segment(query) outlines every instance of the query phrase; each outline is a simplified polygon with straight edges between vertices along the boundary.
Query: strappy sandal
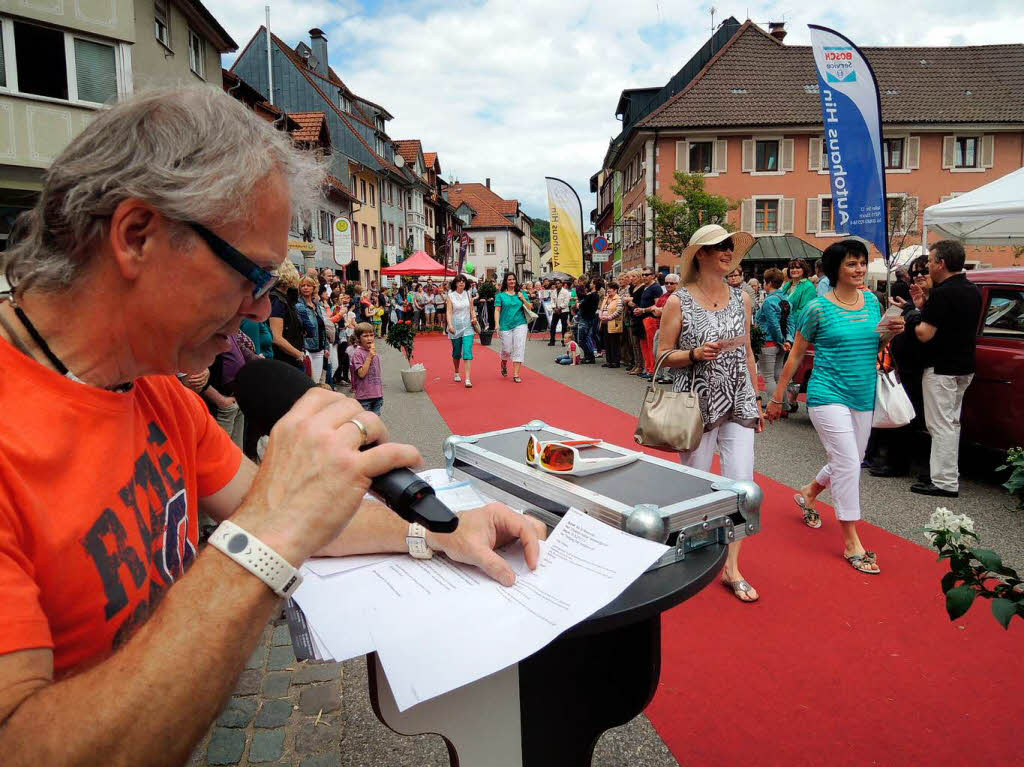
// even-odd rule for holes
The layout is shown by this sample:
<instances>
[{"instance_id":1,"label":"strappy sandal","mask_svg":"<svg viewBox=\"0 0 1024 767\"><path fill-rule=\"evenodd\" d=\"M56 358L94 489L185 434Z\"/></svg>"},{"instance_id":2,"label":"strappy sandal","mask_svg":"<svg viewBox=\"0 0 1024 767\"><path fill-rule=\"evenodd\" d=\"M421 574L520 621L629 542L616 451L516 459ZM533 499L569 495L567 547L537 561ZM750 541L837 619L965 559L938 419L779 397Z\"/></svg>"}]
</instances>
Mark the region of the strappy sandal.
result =
<instances>
[{"instance_id":1,"label":"strappy sandal","mask_svg":"<svg viewBox=\"0 0 1024 767\"><path fill-rule=\"evenodd\" d=\"M862 554L854 555L844 555L844 559L855 569L860 572L865 574L876 575L880 574L880 569L875 570L867 569L869 566L877 564L876 555L874 552L866 551Z\"/></svg>"},{"instance_id":2,"label":"strappy sandal","mask_svg":"<svg viewBox=\"0 0 1024 767\"><path fill-rule=\"evenodd\" d=\"M501 362L501 375L503 376L507 376L508 371L507 370L507 363L504 359Z\"/></svg>"},{"instance_id":3,"label":"strappy sandal","mask_svg":"<svg viewBox=\"0 0 1024 767\"><path fill-rule=\"evenodd\" d=\"M518 376L514 376L512 380L516 383L521 383L522 381L522 379Z\"/></svg>"},{"instance_id":4,"label":"strappy sandal","mask_svg":"<svg viewBox=\"0 0 1024 767\"><path fill-rule=\"evenodd\" d=\"M744 603L753 603L759 601L759 595L754 598L746 598L744 597L754 590L750 584L745 579L741 579L734 581L730 581L723 577L720 579L722 584L727 588L733 591L734 596L740 601Z\"/></svg>"},{"instance_id":5,"label":"strappy sandal","mask_svg":"<svg viewBox=\"0 0 1024 767\"><path fill-rule=\"evenodd\" d=\"M794 502L799 506L803 513L803 518L805 525L813 529L821 528L821 518L819 513L814 509L806 505L806 498L800 493L796 493L793 497Z\"/></svg>"}]
</instances>

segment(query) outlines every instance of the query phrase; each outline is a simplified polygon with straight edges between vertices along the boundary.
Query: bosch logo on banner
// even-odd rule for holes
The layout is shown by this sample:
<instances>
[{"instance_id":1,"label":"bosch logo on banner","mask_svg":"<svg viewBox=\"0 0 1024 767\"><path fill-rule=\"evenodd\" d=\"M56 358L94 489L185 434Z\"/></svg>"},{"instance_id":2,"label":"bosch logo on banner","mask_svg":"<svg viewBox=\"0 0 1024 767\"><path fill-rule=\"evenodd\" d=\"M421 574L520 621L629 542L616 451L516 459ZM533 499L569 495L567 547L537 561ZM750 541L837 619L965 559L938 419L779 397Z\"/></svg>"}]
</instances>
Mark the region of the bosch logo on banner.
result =
<instances>
[{"instance_id":1,"label":"bosch logo on banner","mask_svg":"<svg viewBox=\"0 0 1024 767\"><path fill-rule=\"evenodd\" d=\"M843 83L856 81L856 72L854 68L854 59L852 46L842 47L824 47L823 54L827 83Z\"/></svg>"}]
</instances>

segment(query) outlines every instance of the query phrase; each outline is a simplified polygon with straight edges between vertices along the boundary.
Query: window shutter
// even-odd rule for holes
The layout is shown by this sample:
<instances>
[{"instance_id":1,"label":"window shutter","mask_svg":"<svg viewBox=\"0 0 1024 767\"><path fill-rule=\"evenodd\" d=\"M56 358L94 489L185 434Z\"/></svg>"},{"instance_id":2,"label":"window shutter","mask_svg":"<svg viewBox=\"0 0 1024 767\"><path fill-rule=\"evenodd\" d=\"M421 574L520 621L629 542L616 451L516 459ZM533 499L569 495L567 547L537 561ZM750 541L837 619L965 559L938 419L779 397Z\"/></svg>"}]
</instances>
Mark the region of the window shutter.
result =
<instances>
[{"instance_id":1,"label":"window shutter","mask_svg":"<svg viewBox=\"0 0 1024 767\"><path fill-rule=\"evenodd\" d=\"M792 234L794 230L795 206L795 198L783 198L780 205L781 209L780 213L781 219L780 234Z\"/></svg>"},{"instance_id":2,"label":"window shutter","mask_svg":"<svg viewBox=\"0 0 1024 767\"><path fill-rule=\"evenodd\" d=\"M752 199L744 199L741 203L741 215L740 230L751 234L754 230L753 209L754 207Z\"/></svg>"},{"instance_id":3,"label":"window shutter","mask_svg":"<svg viewBox=\"0 0 1024 767\"><path fill-rule=\"evenodd\" d=\"M917 224L918 218L918 210L919 198L915 196L906 196L903 215L904 232L916 232L920 229Z\"/></svg>"},{"instance_id":4,"label":"window shutter","mask_svg":"<svg viewBox=\"0 0 1024 767\"><path fill-rule=\"evenodd\" d=\"M689 172L688 143L687 141L676 141L676 158L675 169L680 172L687 173Z\"/></svg>"},{"instance_id":5,"label":"window shutter","mask_svg":"<svg viewBox=\"0 0 1024 767\"><path fill-rule=\"evenodd\" d=\"M818 137L810 137L808 144L808 171L821 171L822 139Z\"/></svg>"},{"instance_id":6,"label":"window shutter","mask_svg":"<svg viewBox=\"0 0 1024 767\"><path fill-rule=\"evenodd\" d=\"M780 161L782 172L790 172L794 170L794 139L782 139L780 143L781 161Z\"/></svg>"},{"instance_id":7,"label":"window shutter","mask_svg":"<svg viewBox=\"0 0 1024 767\"><path fill-rule=\"evenodd\" d=\"M982 135L981 142L981 165L985 168L991 168L994 164L994 135L990 134Z\"/></svg>"},{"instance_id":8,"label":"window shutter","mask_svg":"<svg viewBox=\"0 0 1024 767\"><path fill-rule=\"evenodd\" d=\"M727 173L727 162L728 140L715 140L714 144L713 163L713 171L717 173Z\"/></svg>"},{"instance_id":9,"label":"window shutter","mask_svg":"<svg viewBox=\"0 0 1024 767\"><path fill-rule=\"evenodd\" d=\"M951 135L943 136L942 165L942 169L950 169L954 167L955 161L955 137Z\"/></svg>"},{"instance_id":10,"label":"window shutter","mask_svg":"<svg viewBox=\"0 0 1024 767\"><path fill-rule=\"evenodd\" d=\"M814 197L807 199L807 212L806 229L807 233L814 233L819 230L819 226L821 213L820 202L820 198Z\"/></svg>"},{"instance_id":11,"label":"window shutter","mask_svg":"<svg viewBox=\"0 0 1024 767\"><path fill-rule=\"evenodd\" d=\"M920 137L912 136L907 140L906 169L919 169L920 143Z\"/></svg>"},{"instance_id":12,"label":"window shutter","mask_svg":"<svg viewBox=\"0 0 1024 767\"><path fill-rule=\"evenodd\" d=\"M755 156L755 141L751 139L742 141L742 172L752 172L754 168Z\"/></svg>"},{"instance_id":13,"label":"window shutter","mask_svg":"<svg viewBox=\"0 0 1024 767\"><path fill-rule=\"evenodd\" d=\"M117 79L114 47L82 39L74 38L75 63L77 76L78 99L98 103L108 103L117 97Z\"/></svg>"}]
</instances>

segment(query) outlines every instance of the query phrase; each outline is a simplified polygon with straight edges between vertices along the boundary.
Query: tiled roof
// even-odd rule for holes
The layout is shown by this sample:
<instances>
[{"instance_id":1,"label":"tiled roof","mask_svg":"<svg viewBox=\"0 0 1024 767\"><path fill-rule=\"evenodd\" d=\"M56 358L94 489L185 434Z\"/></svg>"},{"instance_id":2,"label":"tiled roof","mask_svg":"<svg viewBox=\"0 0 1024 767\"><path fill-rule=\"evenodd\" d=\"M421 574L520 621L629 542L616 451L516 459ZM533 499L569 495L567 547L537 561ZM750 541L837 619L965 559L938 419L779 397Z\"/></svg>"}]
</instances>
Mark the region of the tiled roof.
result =
<instances>
[{"instance_id":1,"label":"tiled roof","mask_svg":"<svg viewBox=\"0 0 1024 767\"><path fill-rule=\"evenodd\" d=\"M433 167L438 161L438 154L435 152L424 152L424 162L428 168Z\"/></svg>"},{"instance_id":2,"label":"tiled roof","mask_svg":"<svg viewBox=\"0 0 1024 767\"><path fill-rule=\"evenodd\" d=\"M395 140L394 143L399 153L403 157L410 168L415 167L419 155L422 151L421 141L415 140Z\"/></svg>"},{"instance_id":3,"label":"tiled roof","mask_svg":"<svg viewBox=\"0 0 1024 767\"><path fill-rule=\"evenodd\" d=\"M325 185L339 191L353 201L356 201L357 199L353 192L347 188L348 187L336 177L330 174L328 174L325 179Z\"/></svg>"},{"instance_id":4,"label":"tiled roof","mask_svg":"<svg viewBox=\"0 0 1024 767\"><path fill-rule=\"evenodd\" d=\"M496 195L483 184L473 183L451 184L448 189L450 203L455 209L464 203L474 210L475 214L470 225L466 228L472 229L503 228L518 228L516 223L503 215L503 211L508 209L510 204L514 205L513 214L518 207L518 202L505 200Z\"/></svg>"},{"instance_id":5,"label":"tiled roof","mask_svg":"<svg viewBox=\"0 0 1024 767\"><path fill-rule=\"evenodd\" d=\"M639 128L764 125L801 125L821 123L817 74L810 46L787 46L748 21L689 85L637 124ZM874 69L879 83L883 123L1024 123L1024 44L955 47L867 47L861 49Z\"/></svg>"},{"instance_id":6,"label":"tiled roof","mask_svg":"<svg viewBox=\"0 0 1024 767\"><path fill-rule=\"evenodd\" d=\"M319 141L321 131L324 125L327 116L322 112L294 112L289 114L299 125L299 129L293 133L294 140L298 141L315 142Z\"/></svg>"}]
</instances>

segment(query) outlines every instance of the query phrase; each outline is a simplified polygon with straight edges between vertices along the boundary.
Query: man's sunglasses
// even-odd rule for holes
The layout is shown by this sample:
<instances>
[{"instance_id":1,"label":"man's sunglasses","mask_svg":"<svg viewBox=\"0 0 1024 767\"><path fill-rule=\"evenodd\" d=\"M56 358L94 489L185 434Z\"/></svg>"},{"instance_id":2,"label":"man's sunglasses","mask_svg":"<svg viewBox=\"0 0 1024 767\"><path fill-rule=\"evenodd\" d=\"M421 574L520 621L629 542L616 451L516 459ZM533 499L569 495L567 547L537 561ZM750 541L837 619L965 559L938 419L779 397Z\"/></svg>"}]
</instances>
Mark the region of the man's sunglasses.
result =
<instances>
[{"instance_id":1,"label":"man's sunglasses","mask_svg":"<svg viewBox=\"0 0 1024 767\"><path fill-rule=\"evenodd\" d=\"M267 294L277 283L280 277L276 270L269 271L261 267L224 240L202 225L194 222L185 222L204 241L215 255L253 284L252 298L258 300Z\"/></svg>"}]
</instances>

